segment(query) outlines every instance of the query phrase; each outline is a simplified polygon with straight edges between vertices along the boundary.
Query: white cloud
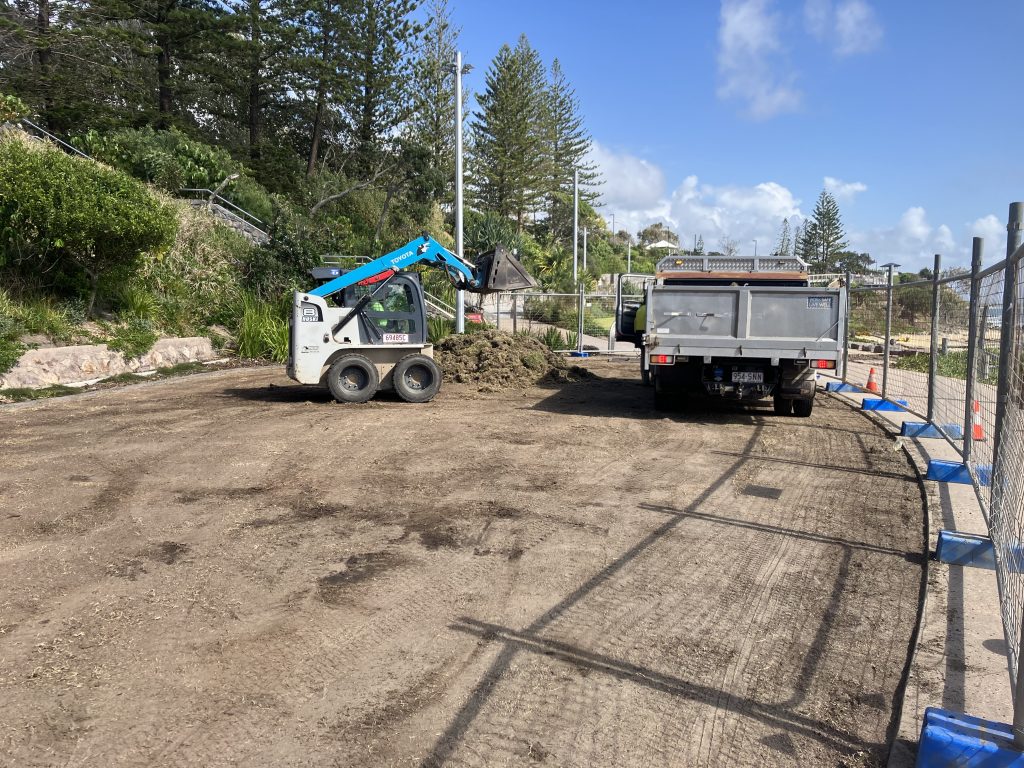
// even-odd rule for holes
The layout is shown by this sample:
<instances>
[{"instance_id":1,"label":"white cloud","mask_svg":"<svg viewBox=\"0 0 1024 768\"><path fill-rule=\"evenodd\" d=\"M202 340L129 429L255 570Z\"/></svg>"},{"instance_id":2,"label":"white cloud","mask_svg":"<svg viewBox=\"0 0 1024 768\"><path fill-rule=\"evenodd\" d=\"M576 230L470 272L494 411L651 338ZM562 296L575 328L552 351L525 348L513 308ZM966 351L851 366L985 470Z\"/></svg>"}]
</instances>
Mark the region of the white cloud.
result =
<instances>
[{"instance_id":1,"label":"white cloud","mask_svg":"<svg viewBox=\"0 0 1024 768\"><path fill-rule=\"evenodd\" d=\"M824 188L828 191L838 200L851 200L858 194L867 191L867 185L861 182L845 182L839 179L825 175L824 180Z\"/></svg>"},{"instance_id":2,"label":"white cloud","mask_svg":"<svg viewBox=\"0 0 1024 768\"><path fill-rule=\"evenodd\" d=\"M805 0L804 9L804 18L805 26L810 33L819 40L824 39L828 35L833 16L832 0Z\"/></svg>"},{"instance_id":3,"label":"white cloud","mask_svg":"<svg viewBox=\"0 0 1024 768\"><path fill-rule=\"evenodd\" d=\"M984 258L987 264L995 263L1005 257L1006 233L1006 223L999 220L993 213L975 220L969 225L971 238L976 236L984 238Z\"/></svg>"},{"instance_id":4,"label":"white cloud","mask_svg":"<svg viewBox=\"0 0 1024 768\"><path fill-rule=\"evenodd\" d=\"M803 94L794 86L795 74L776 70L784 64L778 60L783 52L779 31L779 16L769 12L770 0L722 0L718 38L718 67L719 81L717 94L720 99L741 101L750 117L761 120L799 109Z\"/></svg>"},{"instance_id":5,"label":"white cloud","mask_svg":"<svg viewBox=\"0 0 1024 768\"><path fill-rule=\"evenodd\" d=\"M851 232L849 239L853 250L870 253L877 263L896 262L902 271L916 272L925 267L931 267L936 253L941 254L944 269L955 266L969 266L973 235L985 237L987 264L995 263L1004 256L1005 228L994 215L984 216L962 226L958 232L946 224L932 226L924 207L914 206L906 210L895 226L859 232Z\"/></svg>"},{"instance_id":6,"label":"white cloud","mask_svg":"<svg viewBox=\"0 0 1024 768\"><path fill-rule=\"evenodd\" d=\"M901 217L898 229L898 234L904 242L918 242L923 243L931 236L932 228L928 223L925 209L919 206L908 208Z\"/></svg>"},{"instance_id":7,"label":"white cloud","mask_svg":"<svg viewBox=\"0 0 1024 768\"><path fill-rule=\"evenodd\" d=\"M767 253L773 245L783 218L801 220L800 202L784 185L770 181L751 186L702 184L696 176L689 176L670 194L666 192L664 174L657 165L628 154L619 154L595 142L590 159L597 164L605 180L602 190L602 211L608 221L615 213L615 226L635 233L655 221L663 221L680 235L682 242L691 242L696 235L702 236L710 249L725 235L737 241L742 252L753 251L752 240L757 239L759 251Z\"/></svg>"},{"instance_id":8,"label":"white cloud","mask_svg":"<svg viewBox=\"0 0 1024 768\"><path fill-rule=\"evenodd\" d=\"M883 35L882 28L872 7L862 0L844 0L836 6L836 32L837 36L836 53L841 56L845 56L869 52L878 47Z\"/></svg>"},{"instance_id":9,"label":"white cloud","mask_svg":"<svg viewBox=\"0 0 1024 768\"><path fill-rule=\"evenodd\" d=\"M595 141L592 146L588 161L595 164L599 169L605 183L600 189L604 205L611 210L645 210L656 206L664 199L666 183L662 169L651 162L627 153L617 153Z\"/></svg>"},{"instance_id":10,"label":"white cloud","mask_svg":"<svg viewBox=\"0 0 1024 768\"><path fill-rule=\"evenodd\" d=\"M865 0L805 0L803 13L805 29L815 38L831 45L835 54L842 57L871 52L877 48L881 41L884 33L883 29L872 6Z\"/></svg>"}]
</instances>

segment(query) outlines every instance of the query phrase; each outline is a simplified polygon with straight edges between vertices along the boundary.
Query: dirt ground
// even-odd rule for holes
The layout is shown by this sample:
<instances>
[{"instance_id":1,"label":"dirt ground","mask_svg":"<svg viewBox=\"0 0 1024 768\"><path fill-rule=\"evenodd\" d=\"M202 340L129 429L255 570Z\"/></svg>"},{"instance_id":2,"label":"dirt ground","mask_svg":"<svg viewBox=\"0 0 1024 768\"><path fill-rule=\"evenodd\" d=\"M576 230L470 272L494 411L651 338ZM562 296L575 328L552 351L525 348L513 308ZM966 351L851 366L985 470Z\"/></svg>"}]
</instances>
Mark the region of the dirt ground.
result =
<instances>
[{"instance_id":1,"label":"dirt ground","mask_svg":"<svg viewBox=\"0 0 1024 768\"><path fill-rule=\"evenodd\" d=\"M427 406L384 399L361 406L333 405L321 391L292 386L278 369L227 371L0 409L0 763L13 766L716 765L872 765L883 759L917 609L924 545L920 489L903 453L862 415L822 394L811 419L775 417L769 409L656 414L631 364L595 363L596 378L551 388L482 393L470 385L449 385Z\"/></svg>"}]
</instances>

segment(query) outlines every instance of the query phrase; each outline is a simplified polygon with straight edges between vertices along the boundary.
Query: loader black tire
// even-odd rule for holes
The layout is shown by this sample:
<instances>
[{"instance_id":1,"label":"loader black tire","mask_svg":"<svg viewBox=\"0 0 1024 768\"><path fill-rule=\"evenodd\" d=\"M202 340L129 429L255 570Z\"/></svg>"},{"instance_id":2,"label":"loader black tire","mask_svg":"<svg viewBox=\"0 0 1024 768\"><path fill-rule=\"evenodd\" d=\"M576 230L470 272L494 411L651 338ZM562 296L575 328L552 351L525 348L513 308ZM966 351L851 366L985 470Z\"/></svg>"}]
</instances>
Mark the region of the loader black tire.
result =
<instances>
[{"instance_id":1,"label":"loader black tire","mask_svg":"<svg viewBox=\"0 0 1024 768\"><path fill-rule=\"evenodd\" d=\"M440 369L432 358L422 354L411 354L399 360L392 372L394 390L402 400L412 403L424 403L430 401L439 391L442 381L442 374Z\"/></svg>"},{"instance_id":2,"label":"loader black tire","mask_svg":"<svg viewBox=\"0 0 1024 768\"><path fill-rule=\"evenodd\" d=\"M793 400L793 412L796 417L810 417L812 413L814 404L814 397L809 398Z\"/></svg>"},{"instance_id":3,"label":"loader black tire","mask_svg":"<svg viewBox=\"0 0 1024 768\"><path fill-rule=\"evenodd\" d=\"M355 353L338 358L330 367L326 377L328 389L335 400L341 403L364 403L371 399L379 388L379 376L376 366L366 357Z\"/></svg>"},{"instance_id":4,"label":"loader black tire","mask_svg":"<svg viewBox=\"0 0 1024 768\"><path fill-rule=\"evenodd\" d=\"M794 401L789 398L784 398L779 396L775 396L773 401L774 413L780 416L788 416L792 414Z\"/></svg>"}]
</instances>

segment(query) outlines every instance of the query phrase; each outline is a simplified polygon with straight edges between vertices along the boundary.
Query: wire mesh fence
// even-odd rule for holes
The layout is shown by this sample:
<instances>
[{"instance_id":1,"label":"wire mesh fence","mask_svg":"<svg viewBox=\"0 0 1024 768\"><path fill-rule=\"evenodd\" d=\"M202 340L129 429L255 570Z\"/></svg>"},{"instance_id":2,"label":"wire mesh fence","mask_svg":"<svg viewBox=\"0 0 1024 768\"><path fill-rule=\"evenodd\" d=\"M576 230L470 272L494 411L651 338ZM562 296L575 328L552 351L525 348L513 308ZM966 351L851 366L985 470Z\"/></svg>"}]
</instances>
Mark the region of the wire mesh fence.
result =
<instances>
[{"instance_id":1,"label":"wire mesh fence","mask_svg":"<svg viewBox=\"0 0 1024 768\"><path fill-rule=\"evenodd\" d=\"M1024 745L1024 679L1019 675L1024 628L1024 247L1019 247L1024 205L1012 205L1006 261L981 270L982 241L976 238L971 272L939 276L937 258L935 274L929 279L890 285L855 285L850 288L845 380L866 389L870 377L883 398L894 401L905 400L909 411L926 417L960 454L970 475L994 546L1001 610L1014 686L1015 729Z\"/></svg>"},{"instance_id":2,"label":"wire mesh fence","mask_svg":"<svg viewBox=\"0 0 1024 768\"><path fill-rule=\"evenodd\" d=\"M962 442L967 390L967 371L970 325L971 277L954 276L941 281L936 292L938 303L936 310L935 368L933 382L933 399L928 415L951 442L959 445L958 449L963 452Z\"/></svg>"},{"instance_id":3,"label":"wire mesh fence","mask_svg":"<svg viewBox=\"0 0 1024 768\"><path fill-rule=\"evenodd\" d=\"M935 309L933 299L934 281L925 280L893 285L891 301L891 324L888 343L889 349L889 367L884 379L886 396L896 401L906 401L908 410L921 415L927 415L932 338L931 328Z\"/></svg>"},{"instance_id":4,"label":"wire mesh fence","mask_svg":"<svg viewBox=\"0 0 1024 768\"><path fill-rule=\"evenodd\" d=\"M1022 623L1024 619L1024 334L1021 326L1024 315L1024 265L1019 251L1006 267L983 282L980 305L985 314L987 356L996 355L996 387L982 385L981 390L998 390L999 398L993 405L994 414L990 427L987 418L982 421L984 427L993 429L980 449L974 452L974 461L980 475L984 479L986 465L992 468L990 481L985 487L989 508L989 529L995 550L1002 616L1010 655L1010 666L1017 683L1015 726L1020 724L1024 703L1021 699L1020 658Z\"/></svg>"},{"instance_id":5,"label":"wire mesh fence","mask_svg":"<svg viewBox=\"0 0 1024 768\"><path fill-rule=\"evenodd\" d=\"M526 332L542 337L552 346L558 344L555 348L574 349L578 348L603 350L614 348L614 326L616 319L616 298L614 294L598 293L571 294L565 293L519 293L496 294L491 306L485 307L488 320L494 322L498 329L510 332ZM641 297L636 297L638 305Z\"/></svg>"},{"instance_id":6,"label":"wire mesh fence","mask_svg":"<svg viewBox=\"0 0 1024 768\"><path fill-rule=\"evenodd\" d=\"M970 439L965 441L967 463L976 479L983 510L987 516L991 507L991 484L985 481L990 477L994 458L1000 352L1002 333L1000 314L1002 308L1006 268L998 268L978 281L975 312L976 338L974 343L975 355L970 407L965 404L965 413L970 412L970 419L965 419L965 425L970 434Z\"/></svg>"}]
</instances>

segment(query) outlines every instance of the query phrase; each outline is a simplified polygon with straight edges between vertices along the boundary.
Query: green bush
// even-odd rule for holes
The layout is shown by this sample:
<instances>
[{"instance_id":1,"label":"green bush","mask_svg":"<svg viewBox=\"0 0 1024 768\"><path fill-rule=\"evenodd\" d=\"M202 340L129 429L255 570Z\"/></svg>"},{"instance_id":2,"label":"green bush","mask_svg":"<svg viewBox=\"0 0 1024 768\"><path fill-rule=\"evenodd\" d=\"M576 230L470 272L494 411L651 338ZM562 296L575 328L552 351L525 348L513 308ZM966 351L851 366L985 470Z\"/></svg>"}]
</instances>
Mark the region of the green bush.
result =
<instances>
[{"instance_id":1,"label":"green bush","mask_svg":"<svg viewBox=\"0 0 1024 768\"><path fill-rule=\"evenodd\" d=\"M278 362L284 362L287 358L289 342L289 331L287 319L282 309L250 293L244 293L241 298L241 310L238 328L238 352L241 357L253 359L268 359Z\"/></svg>"},{"instance_id":2,"label":"green bush","mask_svg":"<svg viewBox=\"0 0 1024 768\"><path fill-rule=\"evenodd\" d=\"M111 328L111 337L107 344L109 348L121 352L125 358L135 358L146 354L157 340L158 336L153 327L148 321L137 319L132 319L126 323Z\"/></svg>"},{"instance_id":3,"label":"green bush","mask_svg":"<svg viewBox=\"0 0 1024 768\"><path fill-rule=\"evenodd\" d=\"M0 93L0 123L11 122L16 121L27 116L30 110L26 104L16 96L13 95Z\"/></svg>"},{"instance_id":4,"label":"green bush","mask_svg":"<svg viewBox=\"0 0 1024 768\"><path fill-rule=\"evenodd\" d=\"M0 261L33 275L55 267L59 272L84 274L88 279L88 313L92 312L101 279L115 271L132 271L144 253L162 251L171 242L176 224L175 214L140 183L122 173L48 147L34 145L12 133L0 137Z\"/></svg>"},{"instance_id":5,"label":"green bush","mask_svg":"<svg viewBox=\"0 0 1024 768\"><path fill-rule=\"evenodd\" d=\"M455 324L453 320L442 316L433 316L427 318L428 339L430 343L437 344L450 335L455 332Z\"/></svg>"},{"instance_id":6,"label":"green bush","mask_svg":"<svg viewBox=\"0 0 1024 768\"><path fill-rule=\"evenodd\" d=\"M231 174L240 173L241 177L229 184L221 194L243 209L268 222L273 214L274 206L269 193L249 176L226 150L192 139L176 129L161 131L147 127L139 129L127 128L103 134L93 130L73 139L72 143L84 152L142 180L175 194L182 188L215 189Z\"/></svg>"}]
</instances>

